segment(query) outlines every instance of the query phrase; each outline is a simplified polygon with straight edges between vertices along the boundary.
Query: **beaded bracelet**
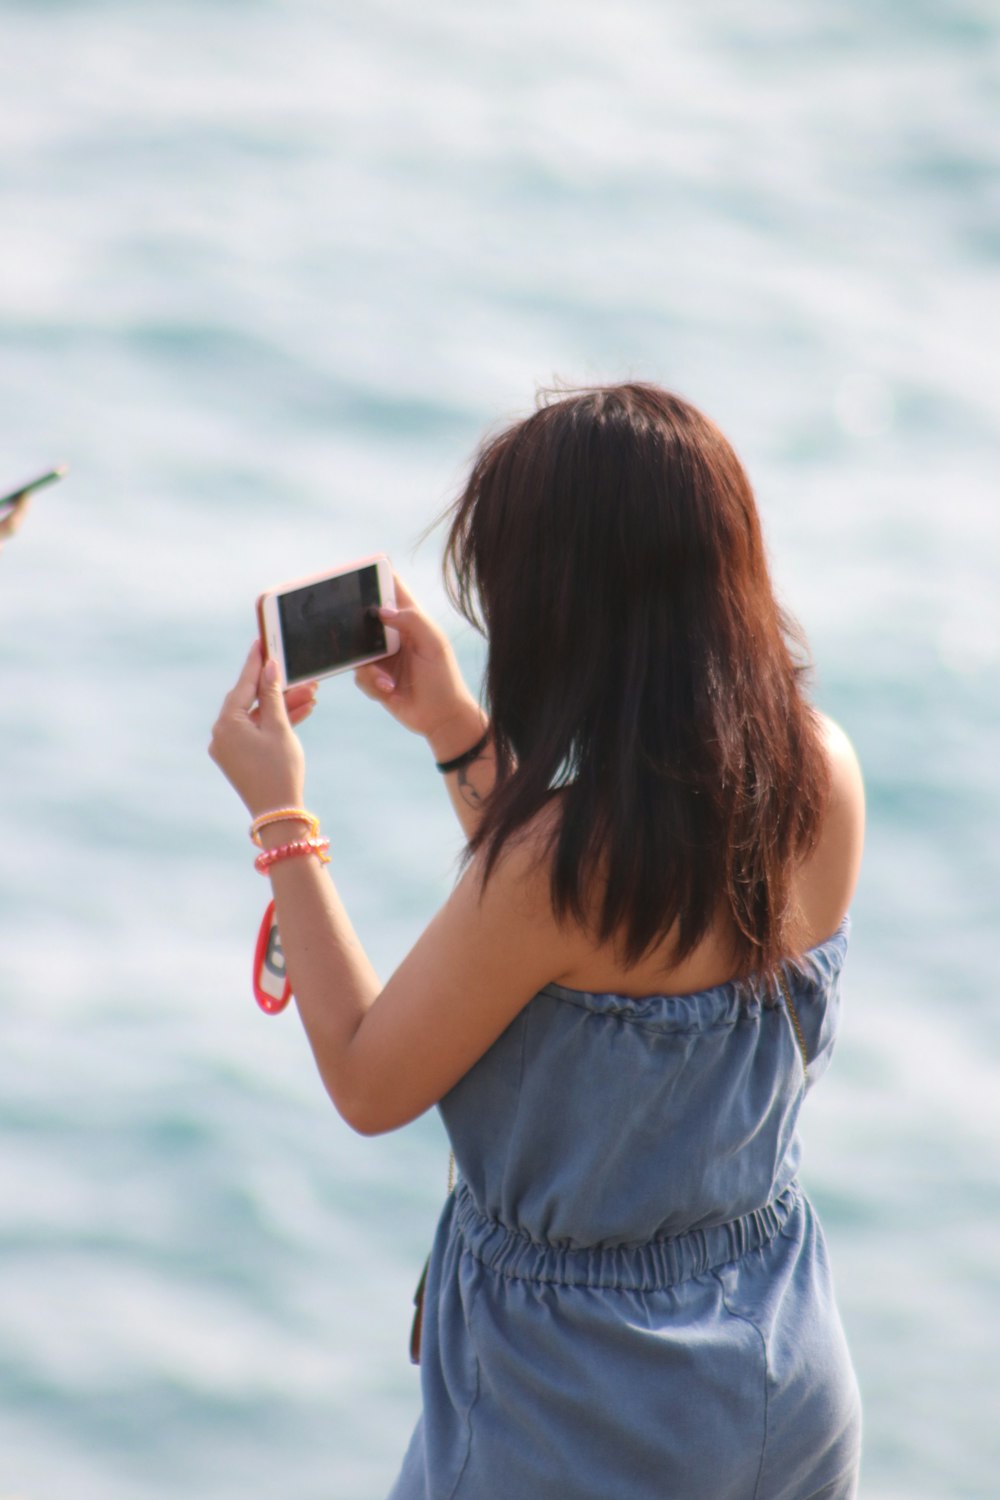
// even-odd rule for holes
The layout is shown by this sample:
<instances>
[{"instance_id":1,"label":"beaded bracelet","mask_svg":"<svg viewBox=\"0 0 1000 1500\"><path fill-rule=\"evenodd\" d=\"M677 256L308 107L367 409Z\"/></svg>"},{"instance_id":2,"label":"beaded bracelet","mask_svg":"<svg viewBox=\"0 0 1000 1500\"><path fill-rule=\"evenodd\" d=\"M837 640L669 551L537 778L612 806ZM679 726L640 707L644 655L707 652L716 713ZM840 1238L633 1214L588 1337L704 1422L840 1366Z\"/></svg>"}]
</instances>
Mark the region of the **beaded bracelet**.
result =
<instances>
[{"instance_id":1,"label":"beaded bracelet","mask_svg":"<svg viewBox=\"0 0 1000 1500\"><path fill-rule=\"evenodd\" d=\"M310 829L310 836L314 838L319 836L320 823L316 816L304 808L292 807L282 807L263 813L254 819L250 828L250 838L255 845L261 846L260 833L263 828L276 822L296 820L306 823Z\"/></svg>"},{"instance_id":2,"label":"beaded bracelet","mask_svg":"<svg viewBox=\"0 0 1000 1500\"><path fill-rule=\"evenodd\" d=\"M274 864L287 859L315 854L323 864L330 863L328 838L311 837L306 839L291 842L262 852L254 860L254 868L262 874L267 874Z\"/></svg>"}]
</instances>

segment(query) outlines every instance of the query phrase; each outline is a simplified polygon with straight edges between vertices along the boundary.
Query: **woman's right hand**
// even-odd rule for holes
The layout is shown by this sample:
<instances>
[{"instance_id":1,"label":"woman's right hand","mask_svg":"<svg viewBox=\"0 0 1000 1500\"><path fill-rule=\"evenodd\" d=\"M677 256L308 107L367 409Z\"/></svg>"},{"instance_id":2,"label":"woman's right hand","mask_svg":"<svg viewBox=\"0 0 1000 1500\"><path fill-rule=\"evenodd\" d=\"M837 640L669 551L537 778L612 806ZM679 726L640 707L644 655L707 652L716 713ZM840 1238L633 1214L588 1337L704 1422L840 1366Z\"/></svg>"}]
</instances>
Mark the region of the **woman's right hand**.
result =
<instances>
[{"instance_id":1,"label":"woman's right hand","mask_svg":"<svg viewBox=\"0 0 1000 1500\"><path fill-rule=\"evenodd\" d=\"M400 652L355 670L355 682L367 697L381 702L403 727L426 737L437 760L445 760L463 752L483 731L486 716L466 685L447 636L420 608L398 577L395 581L397 608L383 607L379 612L384 624L400 633Z\"/></svg>"}]
</instances>

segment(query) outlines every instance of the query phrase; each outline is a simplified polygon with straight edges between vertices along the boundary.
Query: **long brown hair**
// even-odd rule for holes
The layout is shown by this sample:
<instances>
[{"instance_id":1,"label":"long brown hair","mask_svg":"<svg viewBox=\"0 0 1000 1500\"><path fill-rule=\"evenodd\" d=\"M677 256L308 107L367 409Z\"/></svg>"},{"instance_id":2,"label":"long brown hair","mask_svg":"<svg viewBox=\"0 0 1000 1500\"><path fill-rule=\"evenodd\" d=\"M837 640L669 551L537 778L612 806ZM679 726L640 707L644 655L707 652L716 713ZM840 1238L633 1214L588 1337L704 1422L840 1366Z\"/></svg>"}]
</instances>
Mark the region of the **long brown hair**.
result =
<instances>
[{"instance_id":1,"label":"long brown hair","mask_svg":"<svg viewBox=\"0 0 1000 1500\"><path fill-rule=\"evenodd\" d=\"M745 472L721 431L694 407L654 385L631 383L549 398L532 415L485 441L453 510L445 554L446 581L455 604L489 638L485 691L496 753L497 780L468 851L484 850L487 880L505 844L527 827L559 788L561 810L549 842L553 908L618 943L627 962L635 962L674 932L673 962L684 960L721 916L732 927L735 974L769 973L789 951L791 871L815 841L826 797L828 773L814 713L802 693L802 635L774 598L755 501Z\"/></svg>"}]
</instances>

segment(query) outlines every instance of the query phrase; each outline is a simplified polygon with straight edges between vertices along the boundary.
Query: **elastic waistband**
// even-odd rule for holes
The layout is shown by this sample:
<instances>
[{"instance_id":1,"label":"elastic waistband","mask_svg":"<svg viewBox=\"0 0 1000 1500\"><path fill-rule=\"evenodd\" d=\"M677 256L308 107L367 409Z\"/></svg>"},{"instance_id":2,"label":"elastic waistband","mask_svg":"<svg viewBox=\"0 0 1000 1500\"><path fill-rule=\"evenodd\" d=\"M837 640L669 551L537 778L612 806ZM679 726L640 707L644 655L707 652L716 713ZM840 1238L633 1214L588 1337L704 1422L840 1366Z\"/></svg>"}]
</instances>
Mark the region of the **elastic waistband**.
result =
<instances>
[{"instance_id":1,"label":"elastic waistband","mask_svg":"<svg viewBox=\"0 0 1000 1500\"><path fill-rule=\"evenodd\" d=\"M787 1222L799 1202L798 1184L793 1183L767 1205L732 1221L635 1246L564 1248L533 1240L524 1234L482 1214L465 1183L460 1182L455 1193L454 1222L471 1254L488 1268L510 1278L554 1284L641 1291L649 1291L672 1286L736 1260L768 1244Z\"/></svg>"}]
</instances>

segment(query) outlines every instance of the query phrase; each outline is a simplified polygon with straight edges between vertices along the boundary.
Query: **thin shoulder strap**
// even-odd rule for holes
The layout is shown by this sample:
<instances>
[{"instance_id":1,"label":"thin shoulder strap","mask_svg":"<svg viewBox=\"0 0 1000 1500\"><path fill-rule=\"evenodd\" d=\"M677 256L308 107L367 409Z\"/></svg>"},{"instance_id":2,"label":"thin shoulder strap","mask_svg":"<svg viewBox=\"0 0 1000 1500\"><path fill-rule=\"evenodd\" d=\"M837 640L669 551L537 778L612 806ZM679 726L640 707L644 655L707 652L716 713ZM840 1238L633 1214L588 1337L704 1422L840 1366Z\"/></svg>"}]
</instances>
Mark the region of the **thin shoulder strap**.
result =
<instances>
[{"instance_id":1,"label":"thin shoulder strap","mask_svg":"<svg viewBox=\"0 0 1000 1500\"><path fill-rule=\"evenodd\" d=\"M804 1035L783 968L778 970L779 981L802 1059L804 1072L808 1072L808 1053Z\"/></svg>"}]
</instances>

